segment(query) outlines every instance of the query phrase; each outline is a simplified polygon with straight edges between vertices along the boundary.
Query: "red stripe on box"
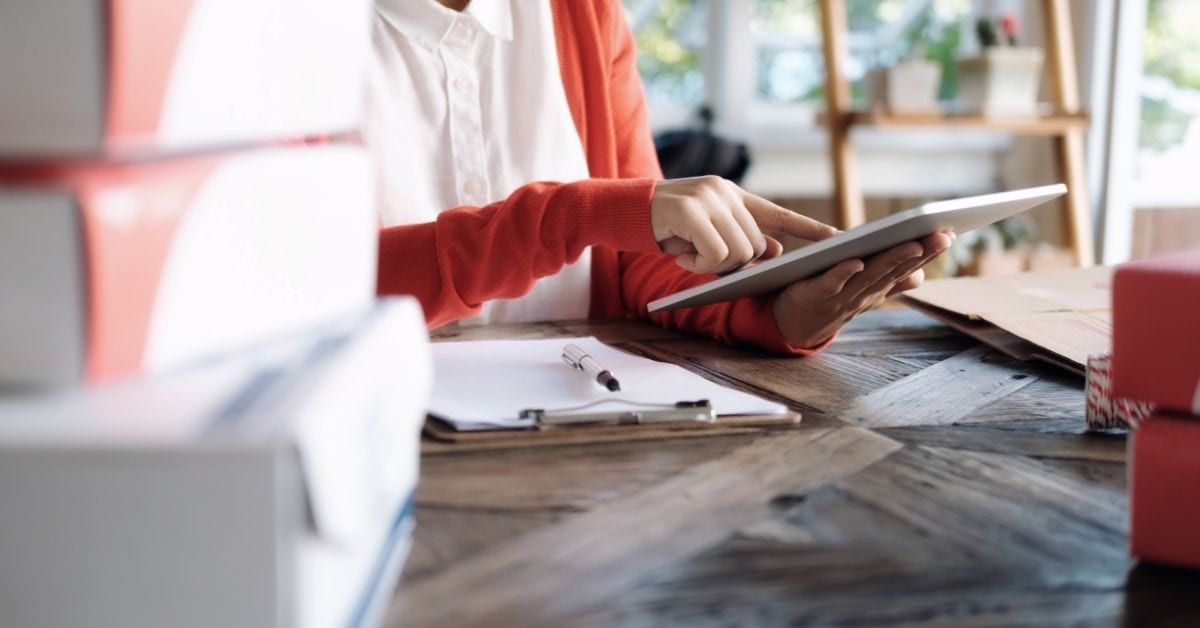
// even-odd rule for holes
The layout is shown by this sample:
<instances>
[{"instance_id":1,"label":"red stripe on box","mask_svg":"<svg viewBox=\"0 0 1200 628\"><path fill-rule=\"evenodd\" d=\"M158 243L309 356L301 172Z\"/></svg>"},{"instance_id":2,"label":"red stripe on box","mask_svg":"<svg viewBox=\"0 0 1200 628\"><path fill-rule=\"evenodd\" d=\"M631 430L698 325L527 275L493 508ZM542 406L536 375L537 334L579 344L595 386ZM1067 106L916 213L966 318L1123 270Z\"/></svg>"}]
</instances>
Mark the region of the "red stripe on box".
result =
<instances>
[{"instance_id":1,"label":"red stripe on box","mask_svg":"<svg viewBox=\"0 0 1200 628\"><path fill-rule=\"evenodd\" d=\"M179 226L205 182L220 165L232 157L226 154L138 163L66 163L40 164L0 169L0 182L14 187L69 188L81 215L83 256L85 276L86 320L85 380L92 382L136 373L141 370L148 331L163 267Z\"/></svg>"},{"instance_id":2,"label":"red stripe on box","mask_svg":"<svg viewBox=\"0 0 1200 628\"><path fill-rule=\"evenodd\" d=\"M177 51L195 0L108 0L109 90L107 97L106 135L118 147L136 147L147 143L155 136L158 129Z\"/></svg>"},{"instance_id":3,"label":"red stripe on box","mask_svg":"<svg viewBox=\"0 0 1200 628\"><path fill-rule=\"evenodd\" d=\"M95 381L132 374L141 369L148 330L163 267L179 225L188 210L195 195L222 159L204 158L139 165L94 167L78 173L76 192L84 219L84 240L87 251L88 309L86 380Z\"/></svg>"}]
</instances>

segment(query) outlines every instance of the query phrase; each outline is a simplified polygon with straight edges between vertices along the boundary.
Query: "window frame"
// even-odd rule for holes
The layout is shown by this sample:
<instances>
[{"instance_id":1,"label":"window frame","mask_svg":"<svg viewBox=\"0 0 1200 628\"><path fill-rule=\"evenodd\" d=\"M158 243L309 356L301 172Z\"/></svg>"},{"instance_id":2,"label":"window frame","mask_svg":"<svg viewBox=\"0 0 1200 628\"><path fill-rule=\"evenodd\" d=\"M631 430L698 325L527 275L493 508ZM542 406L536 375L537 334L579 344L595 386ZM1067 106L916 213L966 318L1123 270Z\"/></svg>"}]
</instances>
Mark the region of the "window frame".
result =
<instances>
[{"instance_id":1,"label":"window frame","mask_svg":"<svg viewBox=\"0 0 1200 628\"><path fill-rule=\"evenodd\" d=\"M748 0L698 0L707 6L708 45L700 52L705 99L714 111L714 129L720 133L745 140L754 145L824 151L828 133L816 121L824 106L822 102L768 103L756 97L756 73L743 68L757 69L759 47L751 30L755 3ZM910 150L915 153L955 149L990 152L1004 149L1011 145L1011 138L1002 132L923 129L896 131L862 129L855 132L856 145L864 150ZM694 119L695 106L662 102L650 104L650 118L655 131L689 125Z\"/></svg>"}]
</instances>

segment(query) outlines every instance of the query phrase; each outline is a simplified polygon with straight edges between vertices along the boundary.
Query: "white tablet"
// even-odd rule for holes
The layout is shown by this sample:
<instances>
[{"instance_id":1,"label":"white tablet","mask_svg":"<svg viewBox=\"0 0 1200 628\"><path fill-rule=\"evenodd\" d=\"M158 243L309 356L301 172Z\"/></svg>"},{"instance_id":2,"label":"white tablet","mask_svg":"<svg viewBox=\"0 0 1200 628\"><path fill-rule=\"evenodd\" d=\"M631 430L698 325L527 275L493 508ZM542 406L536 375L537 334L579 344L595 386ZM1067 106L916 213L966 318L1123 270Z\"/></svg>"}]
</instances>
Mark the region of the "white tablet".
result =
<instances>
[{"instance_id":1,"label":"white tablet","mask_svg":"<svg viewBox=\"0 0 1200 628\"><path fill-rule=\"evenodd\" d=\"M843 260L866 257L911 240L915 240L942 230L952 230L960 234L1018 214L1066 193L1067 189L1062 183L1046 186L933 202L888 216L708 282L653 301L647 307L651 312L703 305L774 291L827 270Z\"/></svg>"}]
</instances>

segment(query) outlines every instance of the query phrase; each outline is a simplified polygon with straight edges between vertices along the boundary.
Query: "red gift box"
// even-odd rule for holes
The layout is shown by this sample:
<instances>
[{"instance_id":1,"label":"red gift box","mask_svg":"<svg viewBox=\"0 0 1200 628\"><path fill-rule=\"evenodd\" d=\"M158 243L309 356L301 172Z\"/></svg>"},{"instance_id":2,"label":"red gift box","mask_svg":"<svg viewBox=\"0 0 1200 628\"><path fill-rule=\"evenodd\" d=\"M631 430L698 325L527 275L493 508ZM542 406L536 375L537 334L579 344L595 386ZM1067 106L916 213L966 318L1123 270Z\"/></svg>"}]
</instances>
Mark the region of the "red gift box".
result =
<instances>
[{"instance_id":1,"label":"red gift box","mask_svg":"<svg viewBox=\"0 0 1200 628\"><path fill-rule=\"evenodd\" d=\"M1131 555L1148 561L1200 568L1200 509L1200 417L1170 415L1158 413L1141 423L1137 430L1131 432L1130 465Z\"/></svg>"},{"instance_id":2,"label":"red gift box","mask_svg":"<svg viewBox=\"0 0 1200 628\"><path fill-rule=\"evenodd\" d=\"M1200 415L1200 278L1200 250L1131 263L1120 266L1115 273L1113 289L1113 354L1112 363L1113 395L1153 403L1161 409Z\"/></svg>"},{"instance_id":3,"label":"red gift box","mask_svg":"<svg viewBox=\"0 0 1200 628\"><path fill-rule=\"evenodd\" d=\"M160 152L189 153L195 150L350 131L358 127L362 105L362 86L369 64L372 37L370 0L256 0L252 2L197 0L69 0L65 2L0 2L0 157L18 159L95 155L143 156Z\"/></svg>"},{"instance_id":4,"label":"red gift box","mask_svg":"<svg viewBox=\"0 0 1200 628\"><path fill-rule=\"evenodd\" d=\"M69 386L170 369L194 361L318 327L367 307L375 298L377 223L370 161L361 147L326 146L309 148L282 147L134 162L77 163L0 170L0 388Z\"/></svg>"}]
</instances>

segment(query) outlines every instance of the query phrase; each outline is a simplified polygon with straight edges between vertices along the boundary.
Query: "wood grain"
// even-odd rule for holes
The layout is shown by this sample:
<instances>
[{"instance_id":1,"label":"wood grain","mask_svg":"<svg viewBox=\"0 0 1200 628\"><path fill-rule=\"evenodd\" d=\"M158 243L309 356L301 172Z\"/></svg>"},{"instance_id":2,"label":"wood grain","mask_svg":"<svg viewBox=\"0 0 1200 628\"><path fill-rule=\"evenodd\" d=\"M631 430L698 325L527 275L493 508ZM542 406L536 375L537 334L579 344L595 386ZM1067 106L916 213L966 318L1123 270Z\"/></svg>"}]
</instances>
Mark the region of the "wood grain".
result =
<instances>
[{"instance_id":1,"label":"wood grain","mask_svg":"<svg viewBox=\"0 0 1200 628\"><path fill-rule=\"evenodd\" d=\"M499 451L455 456L426 457L422 462L422 480L418 494L418 506L484 510L581 511L669 479L693 467L717 460L757 441L758 436L736 436L679 443L672 446L650 442L606 444L554 448Z\"/></svg>"},{"instance_id":2,"label":"wood grain","mask_svg":"<svg viewBox=\"0 0 1200 628\"><path fill-rule=\"evenodd\" d=\"M430 331L431 339L442 342L506 339L512 340L569 337L575 335L559 325L549 322L526 323L512 324L502 326L480 325L457 323L443 326Z\"/></svg>"},{"instance_id":3,"label":"wood grain","mask_svg":"<svg viewBox=\"0 0 1200 628\"><path fill-rule=\"evenodd\" d=\"M404 568L406 581L415 581L492 546L553 522L563 516L564 512L551 509L521 509L493 510L478 508L459 508L422 504L416 509L417 525L423 532L415 538Z\"/></svg>"},{"instance_id":4,"label":"wood grain","mask_svg":"<svg viewBox=\"0 0 1200 628\"><path fill-rule=\"evenodd\" d=\"M642 442L599 443L472 453L460 450L424 457L414 546L387 625L749 626L910 624L956 626L1063 625L1200 625L1200 572L1132 566L1126 554L1128 514L1124 435L1083 433L1082 379L1051 368L992 356L971 341L912 311L892 310L859 316L822 356L791 360L650 328L636 321L537 324L468 329L471 338L544 337L597 334L622 348L682 365L715 381L773 397L806 413L797 430ZM865 427L849 427L844 411L851 406L867 409ZM952 375L965 365L972 374L955 384Z\"/></svg>"},{"instance_id":5,"label":"wood grain","mask_svg":"<svg viewBox=\"0 0 1200 628\"><path fill-rule=\"evenodd\" d=\"M713 379L739 382L742 389L775 399L787 400L789 406L808 417L812 413L827 413L848 401L868 393L901 377L916 372L917 368L880 356L849 356L828 352L802 359L747 353L734 347L727 347L700 340L656 343L651 354L662 359L669 359Z\"/></svg>"},{"instance_id":6,"label":"wood grain","mask_svg":"<svg viewBox=\"0 0 1200 628\"><path fill-rule=\"evenodd\" d=\"M851 424L875 428L894 427L910 425L943 425L955 422L969 415L975 410L1006 396L1034 382L1036 377L1021 368L995 362L995 354L988 349L980 347L967 351L896 381L844 405L835 414Z\"/></svg>"},{"instance_id":7,"label":"wood grain","mask_svg":"<svg viewBox=\"0 0 1200 628\"><path fill-rule=\"evenodd\" d=\"M641 341L654 341L689 338L688 334L678 331L665 329L645 321L619 319L611 320L586 320L558 322L557 325L574 336L593 336L602 342L610 344L624 344Z\"/></svg>"},{"instance_id":8,"label":"wood grain","mask_svg":"<svg viewBox=\"0 0 1200 628\"><path fill-rule=\"evenodd\" d=\"M642 581L637 590L603 608L592 609L569 622L576 625L798 625L909 623L941 625L1020 625L1045 622L1047 614L1064 623L1118 619L1122 611L1119 597L1112 593L1122 585L1129 562L1124 553L1123 484L1118 475L1099 479L1074 470L1025 458L918 447L901 451L856 474L801 497L779 500L772 526L759 523L701 556Z\"/></svg>"},{"instance_id":9,"label":"wood grain","mask_svg":"<svg viewBox=\"0 0 1200 628\"><path fill-rule=\"evenodd\" d=\"M1029 419L1024 421L1006 421L998 423L973 423L970 430L955 428L934 429L920 426L880 429L880 433L907 444L951 448L982 452L1032 456L1042 458L1076 459L1124 463L1126 456L1126 439L1124 434L1085 433L1077 419L1069 419L1066 426L1062 420Z\"/></svg>"},{"instance_id":10,"label":"wood grain","mask_svg":"<svg viewBox=\"0 0 1200 628\"><path fill-rule=\"evenodd\" d=\"M388 621L400 625L551 625L564 617L614 596L634 584L640 577L721 540L731 530L754 520L777 490L804 491L867 467L893 452L899 444L861 429L840 428L792 432L766 437L652 487L520 537L458 564L455 569L420 580L402 589Z\"/></svg>"}]
</instances>

